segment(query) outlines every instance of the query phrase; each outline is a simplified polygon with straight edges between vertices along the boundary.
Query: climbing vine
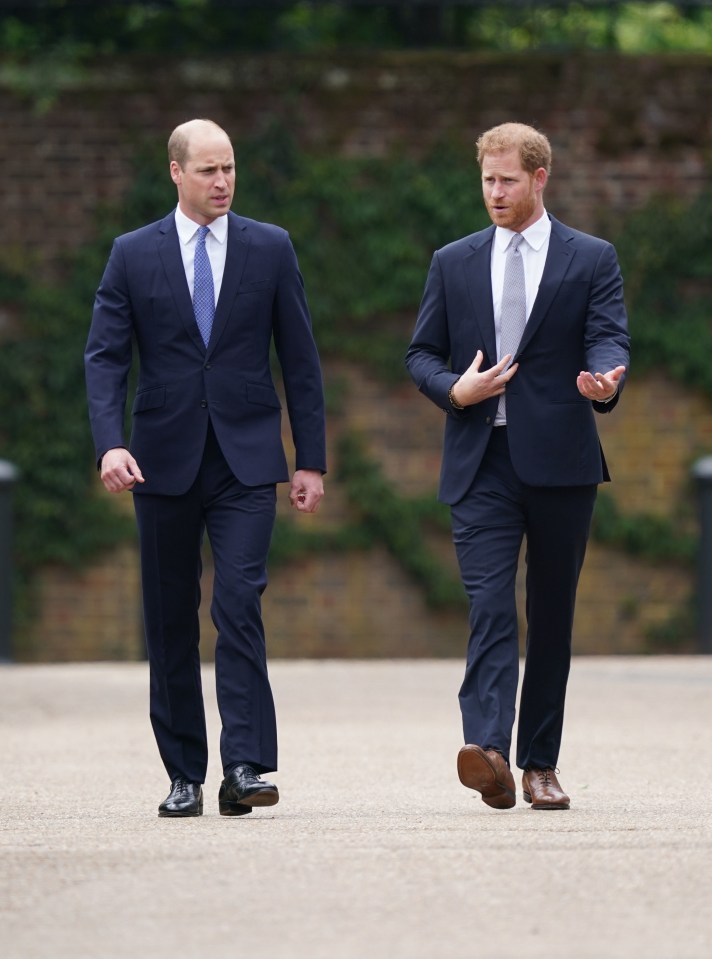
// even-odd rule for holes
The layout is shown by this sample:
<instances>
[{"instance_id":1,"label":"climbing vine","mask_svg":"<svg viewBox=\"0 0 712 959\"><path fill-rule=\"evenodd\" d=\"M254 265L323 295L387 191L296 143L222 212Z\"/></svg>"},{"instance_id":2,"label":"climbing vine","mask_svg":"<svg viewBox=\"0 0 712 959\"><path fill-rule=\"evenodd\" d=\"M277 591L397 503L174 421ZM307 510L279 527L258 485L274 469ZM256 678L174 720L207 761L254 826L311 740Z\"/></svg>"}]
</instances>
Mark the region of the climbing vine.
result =
<instances>
[{"instance_id":1,"label":"climbing vine","mask_svg":"<svg viewBox=\"0 0 712 959\"><path fill-rule=\"evenodd\" d=\"M237 148L239 187L235 208L245 215L278 222L290 230L305 280L321 355L362 364L389 384L405 378L403 359L433 249L484 224L472 155L448 143L418 159L402 154L370 160L306 154L280 127L275 125ZM120 210L103 210L95 244L75 255L60 284L39 284L8 268L0 269L0 305L12 320L0 351L0 456L17 464L22 474L15 501L15 544L18 620L30 615L31 587L37 569L54 562L79 567L104 549L133 535L132 519L99 496L86 413L82 358L93 296L113 235L164 215L175 201L162 152L139 158L133 187ZM704 194L689 207L662 197L629 218L615 240L624 272L637 374L656 368L712 396L712 326L708 317L712 290L712 193ZM330 533L300 532L286 520L277 527L272 565L309 550L351 550L380 541L419 584L433 607L460 606L463 590L428 551L423 531L446 520L435 500L407 500L384 477L357 437L346 433L339 444L337 470L349 498L352 518ZM695 539L677 534L673 520L621 513L604 493L600 495L592 534L602 542L651 561L692 562ZM371 485L374 496L356 497L354 483Z\"/></svg>"}]
</instances>

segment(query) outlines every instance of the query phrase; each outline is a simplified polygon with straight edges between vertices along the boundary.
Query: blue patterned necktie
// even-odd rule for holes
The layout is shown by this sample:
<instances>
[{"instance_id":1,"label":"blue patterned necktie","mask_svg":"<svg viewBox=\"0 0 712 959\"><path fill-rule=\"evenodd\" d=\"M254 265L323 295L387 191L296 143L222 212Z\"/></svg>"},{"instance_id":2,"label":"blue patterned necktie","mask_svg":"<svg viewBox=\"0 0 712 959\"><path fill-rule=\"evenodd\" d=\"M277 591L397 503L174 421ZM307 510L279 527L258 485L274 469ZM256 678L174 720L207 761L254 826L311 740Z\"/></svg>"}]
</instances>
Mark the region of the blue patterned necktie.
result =
<instances>
[{"instance_id":1,"label":"blue patterned necktie","mask_svg":"<svg viewBox=\"0 0 712 959\"><path fill-rule=\"evenodd\" d=\"M210 337L215 310L215 301L213 275L206 247L206 238L209 231L209 226L200 226L198 230L198 238L196 243L194 263L194 281L193 304L196 321L204 343L207 348Z\"/></svg>"},{"instance_id":2,"label":"blue patterned necktie","mask_svg":"<svg viewBox=\"0 0 712 959\"><path fill-rule=\"evenodd\" d=\"M526 289L523 259L519 247L523 239L522 234L515 234L512 238L506 256L500 322L500 342L499 359L508 354L515 356L526 325ZM499 396L498 415L504 415L506 406L505 393Z\"/></svg>"}]
</instances>

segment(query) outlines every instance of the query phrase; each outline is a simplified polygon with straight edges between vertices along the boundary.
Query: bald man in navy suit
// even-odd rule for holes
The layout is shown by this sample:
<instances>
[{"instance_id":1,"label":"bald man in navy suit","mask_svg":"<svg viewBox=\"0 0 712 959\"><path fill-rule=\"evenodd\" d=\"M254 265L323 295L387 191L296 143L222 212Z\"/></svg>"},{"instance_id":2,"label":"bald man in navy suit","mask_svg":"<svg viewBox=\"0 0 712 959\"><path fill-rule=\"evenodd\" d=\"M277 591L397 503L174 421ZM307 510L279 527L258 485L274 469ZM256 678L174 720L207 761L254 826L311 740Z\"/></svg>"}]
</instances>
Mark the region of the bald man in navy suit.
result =
<instances>
[{"instance_id":1,"label":"bald man in navy suit","mask_svg":"<svg viewBox=\"0 0 712 959\"><path fill-rule=\"evenodd\" d=\"M546 213L543 197L551 166L551 145L542 133L522 123L505 123L486 132L477 143L484 201L493 225L442 248L434 254L406 364L418 388L446 414L439 499L450 505L455 548L470 606L470 634L465 675L459 695L465 743L458 756L459 779L494 809L508 809L516 804L516 789L510 765L519 665L515 579L522 540L526 539L526 654L518 717L516 763L522 769L522 796L534 809L567 810L571 801L556 778L572 643L575 601L598 485L610 479L595 425L595 414L610 413L618 403L629 362L629 340L621 274L612 244L567 227ZM513 310L513 287L517 287L523 332L511 352L507 352ZM508 274L509 250L518 267Z\"/></svg>"},{"instance_id":2,"label":"bald man in navy suit","mask_svg":"<svg viewBox=\"0 0 712 959\"><path fill-rule=\"evenodd\" d=\"M300 513L314 513L322 500L325 463L325 419L321 371L297 259L286 230L230 213L235 187L235 160L229 136L211 120L191 120L178 127L168 140L169 171L178 193L178 207L162 220L116 239L97 293L85 357L90 418L102 482L112 494L132 490L139 534L145 626L150 670L150 715L159 751L171 782L169 796L158 806L161 817L200 816L208 753L199 653L201 543L207 531L216 570L211 612L217 631L215 666L223 779L218 798L220 814L237 817L279 801L278 788L261 776L278 768L275 710L268 676L261 603L276 506L276 484L290 481L281 435L281 403L269 368L272 343L280 363L296 458L289 496L291 504ZM134 343L138 354L138 383L132 406L133 426L129 444L124 441L123 422Z\"/></svg>"}]
</instances>

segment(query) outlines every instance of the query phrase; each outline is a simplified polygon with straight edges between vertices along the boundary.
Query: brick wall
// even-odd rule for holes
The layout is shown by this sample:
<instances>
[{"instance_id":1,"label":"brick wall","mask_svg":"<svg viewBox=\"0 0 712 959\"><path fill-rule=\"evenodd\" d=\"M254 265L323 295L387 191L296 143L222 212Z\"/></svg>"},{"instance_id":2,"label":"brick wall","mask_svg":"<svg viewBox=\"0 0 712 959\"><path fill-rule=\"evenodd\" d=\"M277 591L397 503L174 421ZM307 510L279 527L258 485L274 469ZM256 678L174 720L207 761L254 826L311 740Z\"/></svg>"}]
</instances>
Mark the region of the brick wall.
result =
<instances>
[{"instance_id":1,"label":"brick wall","mask_svg":"<svg viewBox=\"0 0 712 959\"><path fill-rule=\"evenodd\" d=\"M467 637L466 614L438 614L427 608L418 589L382 547L347 555L310 556L272 570L264 601L265 620L272 656L449 656L463 653ZM681 522L689 521L693 510L688 470L694 450L712 449L712 404L657 376L630 380L616 412L597 419L614 482L606 487L624 509L666 515L682 513ZM133 658L142 654L140 595L135 548L130 544L79 574L54 568L44 571L40 585L39 615L28 638L26 657L44 660ZM575 648L578 653L634 653L648 650L647 631L662 624L687 601L694 586L694 575L669 563L650 564L591 543L580 583L575 628ZM356 368L326 365L326 375L346 384L349 411L330 430L332 443L340 428L356 428L366 437L370 453L379 459L386 476L408 496L435 490L438 476L442 415L410 386L388 389ZM335 528L348 516L348 507L337 483L327 476L327 494L319 514L299 520L312 527ZM204 656L211 659L215 633L209 617L212 570L208 558L203 579L202 633ZM454 575L457 571L453 549L448 536L435 537L428 543ZM288 513L287 486L280 488L280 511ZM693 637L679 636L679 649L690 651ZM519 578L520 619L523 627L523 582Z\"/></svg>"},{"instance_id":2,"label":"brick wall","mask_svg":"<svg viewBox=\"0 0 712 959\"><path fill-rule=\"evenodd\" d=\"M615 58L603 55L507 57L425 52L344 57L242 56L232 61L101 61L81 81L65 87L47 113L36 113L30 101L0 85L0 159L5 185L0 195L0 264L19 263L51 274L61 269L63 251L92 240L101 205L118 202L128 186L137 150L163 142L174 125L191 116L211 116L233 133L239 161L239 141L277 117L287 124L305 147L348 155L386 155L396 147L418 154L445 136L469 146L484 128L509 118L537 124L550 135L555 151L553 175L547 190L547 207L564 221L591 232L610 232L628 212L661 191L692 198L709 180L707 161L712 143L712 59L700 57ZM386 552L376 548L368 553L311 558L273 571L264 603L272 655L460 655L467 637L465 616L437 616L426 608L420 594ZM712 447L712 411L708 400L656 375L637 380L633 374L618 410L598 421L615 482L608 489L623 509L682 516L689 523L693 514L688 478L692 457ZM130 658L140 654L140 601L133 544L79 574L48 568L40 580L38 618L26 640L27 659ZM693 589L693 575L664 564L653 567L592 545L580 585L575 644L578 652L632 652L644 649L646 627L665 620ZM332 440L341 427L361 429L389 479L410 496L435 488L443 417L408 384L389 390L360 369L327 364L326 379L347 384L345 411L329 425ZM330 477L324 509L305 523L339 525L347 508L339 487ZM209 621L210 564L204 590L205 648L209 656L212 632ZM452 549L445 537L431 545L455 571ZM403 336L406 341L413 318L403 319Z\"/></svg>"},{"instance_id":3,"label":"brick wall","mask_svg":"<svg viewBox=\"0 0 712 959\"><path fill-rule=\"evenodd\" d=\"M446 137L470 146L482 130L507 118L538 124L551 138L555 152L553 175L547 190L547 204L560 218L586 230L596 230L662 190L690 197L708 180L707 161L712 134L712 59L687 55L623 58L585 53L566 58L543 54L504 57L446 52L325 57L245 56L210 63L188 60L103 59L86 70L82 80L67 81L46 113L35 110L31 101L0 84L0 162L5 187L0 193L0 254L3 260L33 258L46 267L57 264L64 249L92 240L97 209L120 200L132 174L131 163L139 148L164 143L173 126L191 116L212 116L235 137L239 166L239 141L279 117L305 147L351 155L383 156L396 147L417 153Z\"/></svg>"}]
</instances>

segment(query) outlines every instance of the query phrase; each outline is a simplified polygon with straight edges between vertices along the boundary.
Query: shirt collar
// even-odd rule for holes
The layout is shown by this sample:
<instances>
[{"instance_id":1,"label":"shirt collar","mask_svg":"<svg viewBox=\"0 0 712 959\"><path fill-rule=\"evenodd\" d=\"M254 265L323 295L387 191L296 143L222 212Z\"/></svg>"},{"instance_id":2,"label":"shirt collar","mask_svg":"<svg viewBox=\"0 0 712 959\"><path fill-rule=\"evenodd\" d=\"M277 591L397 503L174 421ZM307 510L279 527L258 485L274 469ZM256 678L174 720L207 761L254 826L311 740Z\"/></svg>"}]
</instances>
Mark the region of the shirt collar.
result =
<instances>
[{"instance_id":1,"label":"shirt collar","mask_svg":"<svg viewBox=\"0 0 712 959\"><path fill-rule=\"evenodd\" d=\"M523 231L522 235L529 246L538 251L549 238L551 231L551 222L545 210L544 210L540 218ZM495 241L498 251L504 252L510 244L514 231L501 227L496 227Z\"/></svg>"},{"instance_id":2,"label":"shirt collar","mask_svg":"<svg viewBox=\"0 0 712 959\"><path fill-rule=\"evenodd\" d=\"M176 227L181 244L186 245L193 239L200 225L185 215L178 205L175 212L175 217ZM208 224L210 232L218 242L224 243L227 237L228 229L228 220L227 215L222 215Z\"/></svg>"}]
</instances>

